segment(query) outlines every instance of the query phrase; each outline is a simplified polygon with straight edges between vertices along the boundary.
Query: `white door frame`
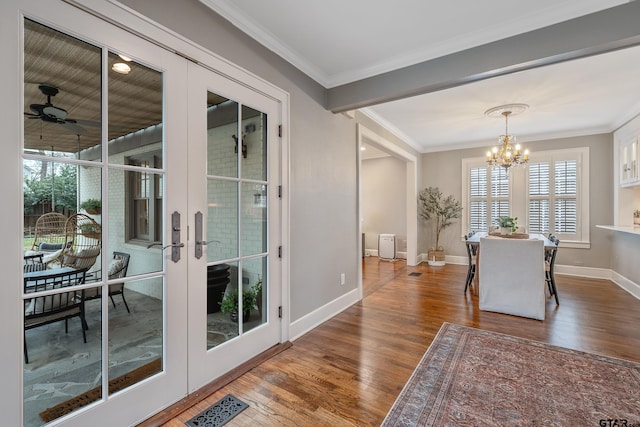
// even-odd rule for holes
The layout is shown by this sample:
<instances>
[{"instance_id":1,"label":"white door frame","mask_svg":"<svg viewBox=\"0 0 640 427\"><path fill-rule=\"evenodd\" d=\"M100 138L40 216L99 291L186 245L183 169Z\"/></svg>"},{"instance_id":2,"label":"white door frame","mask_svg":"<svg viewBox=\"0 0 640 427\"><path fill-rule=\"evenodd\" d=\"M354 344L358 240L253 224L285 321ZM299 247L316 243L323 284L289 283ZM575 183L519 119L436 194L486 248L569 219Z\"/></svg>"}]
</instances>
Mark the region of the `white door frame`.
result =
<instances>
[{"instance_id":1,"label":"white door frame","mask_svg":"<svg viewBox=\"0 0 640 427\"><path fill-rule=\"evenodd\" d=\"M189 204L188 223L193 224L196 212L201 212L203 219L203 236L195 236L195 225L190 226L191 232L186 256L189 266L188 283L189 305L189 358L189 392L194 391L276 344L281 343L281 320L278 315L281 298L280 290L281 264L277 254L280 243L280 216L281 205L278 193L280 175L279 140L278 131L281 109L279 103L247 87L196 64L189 64L189 138L186 147L189 156L188 181ZM266 154L268 176L263 179L268 183L268 210L267 247L268 275L262 284L267 286L268 304L262 309L267 315L266 322L236 337L210 349L207 348L207 303L206 287L207 253L213 244L204 245L202 257L197 259L194 254L196 240L211 238L207 231L208 206L207 155L208 150L206 97L208 92L223 96L267 115ZM251 258L258 254L247 257L242 250L243 233L240 231L238 251L232 258L244 259ZM250 182L254 180L244 178L239 167L236 176L227 178L234 183ZM242 210L238 209L238 230L242 229ZM249 143L248 157L256 155ZM238 278L243 277L239 268ZM235 283L229 286L239 286Z\"/></svg>"},{"instance_id":2,"label":"white door frame","mask_svg":"<svg viewBox=\"0 0 640 427\"><path fill-rule=\"evenodd\" d=\"M417 190L418 186L417 167L417 157L411 153L405 150L361 124L357 124L357 131L358 186L358 260L361 259L362 249L362 240L359 236L362 236L362 224L360 220L362 209L362 193L361 189L362 179L361 172L362 162L360 146L364 143L374 146L390 154L394 157L406 163L406 225L407 247L407 266L416 266L420 261L417 255L417 227L418 223L417 204ZM362 300L362 263L358 261L358 298Z\"/></svg>"}]
</instances>

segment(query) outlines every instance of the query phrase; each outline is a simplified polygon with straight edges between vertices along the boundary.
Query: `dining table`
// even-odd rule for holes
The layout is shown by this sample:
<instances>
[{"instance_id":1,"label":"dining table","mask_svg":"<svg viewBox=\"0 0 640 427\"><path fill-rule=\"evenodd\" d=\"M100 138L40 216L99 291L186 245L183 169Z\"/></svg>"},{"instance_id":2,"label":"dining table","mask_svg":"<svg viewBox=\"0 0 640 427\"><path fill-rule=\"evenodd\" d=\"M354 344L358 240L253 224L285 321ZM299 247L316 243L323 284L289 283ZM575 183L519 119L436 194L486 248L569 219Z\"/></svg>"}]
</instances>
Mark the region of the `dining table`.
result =
<instances>
[{"instance_id":1,"label":"dining table","mask_svg":"<svg viewBox=\"0 0 640 427\"><path fill-rule=\"evenodd\" d=\"M548 237L540 233L522 233L502 234L499 232L476 232L470 237L466 239L466 243L476 246L476 269L474 279L474 292L477 296L479 289L479 269L480 265L479 261L480 257L480 239L485 238L497 238L520 239L535 239L542 240L543 242L544 249L547 250L556 248L556 243L552 242Z\"/></svg>"},{"instance_id":2,"label":"dining table","mask_svg":"<svg viewBox=\"0 0 640 427\"><path fill-rule=\"evenodd\" d=\"M73 272L77 270L71 267L70 267L59 267L55 268L41 270L28 272L23 273L24 283L24 292L27 293L31 292L34 284L39 280L45 279L51 276L52 277L60 274Z\"/></svg>"},{"instance_id":3,"label":"dining table","mask_svg":"<svg viewBox=\"0 0 640 427\"><path fill-rule=\"evenodd\" d=\"M477 232L465 241L473 245L479 245L480 239L484 237L499 238L513 238L530 239L534 239L543 240L545 249L552 249L556 247L555 243L552 242L548 237L543 234L539 233L532 233L528 234L514 233L510 235L504 235L500 233Z\"/></svg>"}]
</instances>

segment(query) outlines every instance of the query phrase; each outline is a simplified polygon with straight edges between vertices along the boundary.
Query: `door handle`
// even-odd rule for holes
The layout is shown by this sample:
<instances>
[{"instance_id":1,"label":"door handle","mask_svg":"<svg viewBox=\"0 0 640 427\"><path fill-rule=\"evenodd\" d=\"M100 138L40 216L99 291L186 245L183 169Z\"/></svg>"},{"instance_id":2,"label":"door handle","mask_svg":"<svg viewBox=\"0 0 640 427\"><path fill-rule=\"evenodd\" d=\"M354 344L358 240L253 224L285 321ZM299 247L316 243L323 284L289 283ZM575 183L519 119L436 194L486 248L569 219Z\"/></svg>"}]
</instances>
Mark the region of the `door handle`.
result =
<instances>
[{"instance_id":1,"label":"door handle","mask_svg":"<svg viewBox=\"0 0 640 427\"><path fill-rule=\"evenodd\" d=\"M180 249L186 245L179 240L181 239L180 232L180 215L178 211L174 211L171 217L172 230L171 233L171 244L162 247L162 251L168 248L172 248L171 255L172 261L177 263L180 259ZM147 246L147 250L148 249L155 246L162 246L162 243L153 243Z\"/></svg>"},{"instance_id":2,"label":"door handle","mask_svg":"<svg viewBox=\"0 0 640 427\"><path fill-rule=\"evenodd\" d=\"M215 240L203 241L203 213L199 211L195 213L195 252L194 254L197 259L201 258L203 254L203 246L213 242L220 243L220 240Z\"/></svg>"},{"instance_id":3,"label":"door handle","mask_svg":"<svg viewBox=\"0 0 640 427\"><path fill-rule=\"evenodd\" d=\"M173 244L167 245L163 247L162 248L163 251L168 248L171 247L175 247L180 248L184 247L184 243L181 243L177 244ZM160 246L163 244L159 243L155 243L148 245L147 248L148 249L155 246Z\"/></svg>"}]
</instances>

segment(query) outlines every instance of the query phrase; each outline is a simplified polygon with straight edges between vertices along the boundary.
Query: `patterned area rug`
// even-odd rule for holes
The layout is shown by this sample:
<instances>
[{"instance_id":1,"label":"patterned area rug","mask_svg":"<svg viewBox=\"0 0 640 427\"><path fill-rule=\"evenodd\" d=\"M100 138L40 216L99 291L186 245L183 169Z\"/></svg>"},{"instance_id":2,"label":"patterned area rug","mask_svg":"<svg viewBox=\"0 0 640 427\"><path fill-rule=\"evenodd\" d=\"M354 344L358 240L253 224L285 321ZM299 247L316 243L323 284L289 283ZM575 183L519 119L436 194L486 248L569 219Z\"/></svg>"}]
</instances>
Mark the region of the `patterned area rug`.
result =
<instances>
[{"instance_id":1,"label":"patterned area rug","mask_svg":"<svg viewBox=\"0 0 640 427\"><path fill-rule=\"evenodd\" d=\"M383 426L505 426L533 425L590 426L640 426L640 364L558 347L526 339L444 323L383 422Z\"/></svg>"}]
</instances>

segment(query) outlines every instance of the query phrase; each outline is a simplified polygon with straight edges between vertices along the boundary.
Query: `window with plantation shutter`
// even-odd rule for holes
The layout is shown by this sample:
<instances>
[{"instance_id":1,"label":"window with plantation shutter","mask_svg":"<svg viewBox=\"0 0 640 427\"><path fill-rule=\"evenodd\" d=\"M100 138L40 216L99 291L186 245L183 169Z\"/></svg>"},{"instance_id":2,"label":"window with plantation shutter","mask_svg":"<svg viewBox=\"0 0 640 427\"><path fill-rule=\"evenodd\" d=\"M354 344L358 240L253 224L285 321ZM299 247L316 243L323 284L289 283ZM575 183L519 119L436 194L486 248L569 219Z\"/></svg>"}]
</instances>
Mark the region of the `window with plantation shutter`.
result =
<instances>
[{"instance_id":1,"label":"window with plantation shutter","mask_svg":"<svg viewBox=\"0 0 640 427\"><path fill-rule=\"evenodd\" d=\"M483 159L463 159L463 234L473 231L487 231L496 224L496 219L501 216L518 216L518 225L525 228L528 233L554 234L562 240L563 246L581 248L590 248L589 237L589 149L585 147L537 152L530 154L530 162L526 167L509 169L488 167Z\"/></svg>"},{"instance_id":2,"label":"window with plantation shutter","mask_svg":"<svg viewBox=\"0 0 640 427\"><path fill-rule=\"evenodd\" d=\"M574 160L564 160L562 161L556 161L554 167L554 193L555 197L554 204L554 228L556 233L576 233L578 221L577 202L577 162Z\"/></svg>"},{"instance_id":3,"label":"window with plantation shutter","mask_svg":"<svg viewBox=\"0 0 640 427\"><path fill-rule=\"evenodd\" d=\"M529 232L535 233L576 234L578 227L578 205L577 201L578 175L576 160L551 160L542 162L530 163L529 168L528 185L529 207L528 211L529 219ZM553 212L550 212L550 207L553 207Z\"/></svg>"},{"instance_id":4,"label":"window with plantation shutter","mask_svg":"<svg viewBox=\"0 0 640 427\"><path fill-rule=\"evenodd\" d=\"M472 167L469 172L470 180L469 178L470 192L469 218L470 230L487 230L487 167Z\"/></svg>"},{"instance_id":5,"label":"window with plantation shutter","mask_svg":"<svg viewBox=\"0 0 640 427\"><path fill-rule=\"evenodd\" d=\"M545 234L549 232L549 216L550 178L549 174L550 166L548 162L538 162L529 164L529 205L528 212L529 216L528 227L530 233L543 233Z\"/></svg>"},{"instance_id":6,"label":"window with plantation shutter","mask_svg":"<svg viewBox=\"0 0 640 427\"><path fill-rule=\"evenodd\" d=\"M498 217L509 215L509 209L510 205L509 196L509 178L508 174L504 168L498 168L492 169L485 166L478 166L469 168L468 175L469 196L467 220L470 230L479 231L488 231L491 225L495 225Z\"/></svg>"},{"instance_id":7,"label":"window with plantation shutter","mask_svg":"<svg viewBox=\"0 0 640 427\"><path fill-rule=\"evenodd\" d=\"M510 216L510 203L509 198L510 194L509 183L509 175L506 169L501 167L489 168L491 169L491 201L490 222L490 226L496 226L498 223L498 218L502 216Z\"/></svg>"}]
</instances>

